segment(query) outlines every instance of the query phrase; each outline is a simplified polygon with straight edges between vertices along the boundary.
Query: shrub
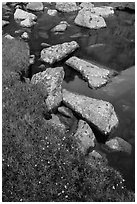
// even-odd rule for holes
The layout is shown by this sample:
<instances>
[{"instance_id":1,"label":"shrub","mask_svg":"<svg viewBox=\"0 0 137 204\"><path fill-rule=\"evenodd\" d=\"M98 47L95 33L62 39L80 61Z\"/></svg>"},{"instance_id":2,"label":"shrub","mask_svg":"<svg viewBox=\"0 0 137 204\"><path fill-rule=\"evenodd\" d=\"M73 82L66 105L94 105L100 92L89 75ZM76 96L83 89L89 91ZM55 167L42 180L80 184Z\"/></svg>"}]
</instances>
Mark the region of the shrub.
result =
<instances>
[{"instance_id":1,"label":"shrub","mask_svg":"<svg viewBox=\"0 0 137 204\"><path fill-rule=\"evenodd\" d=\"M127 192L124 186L122 177L118 172L102 163L102 161L98 162L95 159L92 163L92 166L86 163L85 158L80 154L75 139L70 135L63 135L48 124L44 118L44 116L47 112L44 101L45 99L41 90L37 85L26 84L20 81L19 74L7 71L3 73L3 123L2 122L3 130L3 155L2 159L3 163L2 167L3 181L3 202L17 202L21 201L28 202L60 202L69 202L114 201L134 201L134 194Z\"/></svg>"},{"instance_id":2,"label":"shrub","mask_svg":"<svg viewBox=\"0 0 137 204\"><path fill-rule=\"evenodd\" d=\"M23 41L14 39L13 40L7 39L3 37L2 42L2 61L3 71L6 70L14 71L15 72L19 72L24 74L27 73L28 68L29 64L29 48L27 44Z\"/></svg>"}]
</instances>

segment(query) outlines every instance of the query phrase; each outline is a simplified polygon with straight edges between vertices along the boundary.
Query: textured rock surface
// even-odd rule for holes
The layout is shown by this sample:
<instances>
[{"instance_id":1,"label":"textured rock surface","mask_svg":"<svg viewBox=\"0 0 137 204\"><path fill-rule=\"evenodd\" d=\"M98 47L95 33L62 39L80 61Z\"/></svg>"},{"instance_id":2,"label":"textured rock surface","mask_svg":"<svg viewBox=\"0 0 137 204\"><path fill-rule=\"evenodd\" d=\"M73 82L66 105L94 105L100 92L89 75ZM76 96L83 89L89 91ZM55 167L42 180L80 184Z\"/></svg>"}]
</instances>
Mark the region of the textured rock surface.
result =
<instances>
[{"instance_id":1,"label":"textured rock surface","mask_svg":"<svg viewBox=\"0 0 137 204\"><path fill-rule=\"evenodd\" d=\"M60 106L62 107L58 107L58 112L65 116L69 118L73 118L73 114L71 110L68 108L64 106Z\"/></svg>"},{"instance_id":2,"label":"textured rock surface","mask_svg":"<svg viewBox=\"0 0 137 204\"><path fill-rule=\"evenodd\" d=\"M44 8L43 3L39 2L31 2L29 3L28 3L26 7L28 10L37 11L42 11Z\"/></svg>"},{"instance_id":3,"label":"textured rock surface","mask_svg":"<svg viewBox=\"0 0 137 204\"><path fill-rule=\"evenodd\" d=\"M90 12L91 10L91 13L97 14L96 15L104 17L108 17L109 15L113 15L114 13L114 11L112 7L104 6L100 7L95 7L91 8Z\"/></svg>"},{"instance_id":4,"label":"textured rock surface","mask_svg":"<svg viewBox=\"0 0 137 204\"><path fill-rule=\"evenodd\" d=\"M71 12L76 11L80 9L76 4L77 3L71 2L57 2L56 4L56 8L58 11L67 12Z\"/></svg>"},{"instance_id":5,"label":"textured rock surface","mask_svg":"<svg viewBox=\"0 0 137 204\"><path fill-rule=\"evenodd\" d=\"M57 10L53 9L54 10L50 9L47 11L48 16L49 15L52 16L56 16L57 14Z\"/></svg>"},{"instance_id":6,"label":"textured rock surface","mask_svg":"<svg viewBox=\"0 0 137 204\"><path fill-rule=\"evenodd\" d=\"M29 36L27 32L24 32L21 36L22 38L26 40L29 39Z\"/></svg>"},{"instance_id":7,"label":"textured rock surface","mask_svg":"<svg viewBox=\"0 0 137 204\"><path fill-rule=\"evenodd\" d=\"M103 17L97 15L92 13L91 11L86 9L82 9L82 11L81 9L76 17L74 23L80 26L81 26L93 29L97 29L101 28L106 27L106 24L104 19L103 18Z\"/></svg>"},{"instance_id":8,"label":"textured rock surface","mask_svg":"<svg viewBox=\"0 0 137 204\"><path fill-rule=\"evenodd\" d=\"M75 138L77 139L80 150L82 153L86 154L87 150L91 147L94 147L95 145L95 136L92 130L88 124L84 121L83 120L79 120L78 124L78 128L75 134L74 135Z\"/></svg>"},{"instance_id":9,"label":"textured rock surface","mask_svg":"<svg viewBox=\"0 0 137 204\"><path fill-rule=\"evenodd\" d=\"M28 17L29 18L27 18L24 20L20 22L20 26L24 27L28 27L29 28L36 24L36 22L32 20Z\"/></svg>"},{"instance_id":10,"label":"textured rock surface","mask_svg":"<svg viewBox=\"0 0 137 204\"><path fill-rule=\"evenodd\" d=\"M69 58L66 62L66 64L70 66L81 73L85 80L88 81L89 87L94 88L98 88L105 84L109 81L109 77L111 77L115 72L111 70L104 69L86 61L74 56L74 57Z\"/></svg>"},{"instance_id":11,"label":"textured rock surface","mask_svg":"<svg viewBox=\"0 0 137 204\"><path fill-rule=\"evenodd\" d=\"M110 133L112 129L118 125L118 119L114 110L114 107L108 102L101 100L99 100L88 97L74 93L68 91L64 89L63 90L63 100L64 104L70 108L78 114L88 122L98 128L101 132L105 134Z\"/></svg>"},{"instance_id":12,"label":"textured rock surface","mask_svg":"<svg viewBox=\"0 0 137 204\"><path fill-rule=\"evenodd\" d=\"M62 84L64 76L64 71L62 67L57 67L55 68L47 68L46 71L41 72L34 75L33 76L31 80L32 83L35 84L39 83L44 87L47 92L46 104L49 111L51 111L53 109L57 108L60 104L62 100Z\"/></svg>"},{"instance_id":13,"label":"textured rock surface","mask_svg":"<svg viewBox=\"0 0 137 204\"><path fill-rule=\"evenodd\" d=\"M31 13L25 11L21 9L16 9L15 13L14 14L14 19L17 20L24 20L28 18L31 20L36 20L37 18L37 16Z\"/></svg>"},{"instance_id":14,"label":"textured rock surface","mask_svg":"<svg viewBox=\"0 0 137 204\"><path fill-rule=\"evenodd\" d=\"M94 7L94 4L90 2L82 2L80 5L81 8L85 8L90 9Z\"/></svg>"},{"instance_id":15,"label":"textured rock surface","mask_svg":"<svg viewBox=\"0 0 137 204\"><path fill-rule=\"evenodd\" d=\"M2 27L3 27L9 24L9 21L2 20Z\"/></svg>"},{"instance_id":16,"label":"textured rock surface","mask_svg":"<svg viewBox=\"0 0 137 204\"><path fill-rule=\"evenodd\" d=\"M58 44L50 47L48 48L46 48L41 51L41 60L47 63L52 64L56 62L61 60L74 51L79 47L78 43L74 41L70 42L67 42L62 44Z\"/></svg>"},{"instance_id":17,"label":"textured rock surface","mask_svg":"<svg viewBox=\"0 0 137 204\"><path fill-rule=\"evenodd\" d=\"M116 138L111 139L105 143L104 148L105 146L108 150L114 152L112 151L120 152L118 151L122 152L125 152L131 154L132 148L131 144L130 144L123 139L119 137L114 137Z\"/></svg>"}]
</instances>

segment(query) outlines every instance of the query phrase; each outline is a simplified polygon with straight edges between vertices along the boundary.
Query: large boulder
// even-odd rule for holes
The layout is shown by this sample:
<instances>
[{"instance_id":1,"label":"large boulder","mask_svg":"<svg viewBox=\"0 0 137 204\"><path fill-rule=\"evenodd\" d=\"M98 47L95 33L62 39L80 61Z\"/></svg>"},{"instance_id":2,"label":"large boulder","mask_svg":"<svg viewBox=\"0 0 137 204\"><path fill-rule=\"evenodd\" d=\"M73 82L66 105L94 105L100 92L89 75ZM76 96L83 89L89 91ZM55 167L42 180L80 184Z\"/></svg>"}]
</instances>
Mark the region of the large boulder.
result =
<instances>
[{"instance_id":1,"label":"large boulder","mask_svg":"<svg viewBox=\"0 0 137 204\"><path fill-rule=\"evenodd\" d=\"M115 72L111 70L103 69L103 68L96 65L92 63L90 63L84 60L80 59L79 58L74 56L74 57L69 58L66 62L66 64L73 68L81 73L85 80L88 81L89 87L94 88L98 88L106 84L109 80L109 79Z\"/></svg>"},{"instance_id":2,"label":"large boulder","mask_svg":"<svg viewBox=\"0 0 137 204\"><path fill-rule=\"evenodd\" d=\"M61 44L54 45L48 48L44 48L41 52L41 60L47 63L52 64L63 59L64 58L74 51L79 47L78 43L74 41L70 42L68 42Z\"/></svg>"},{"instance_id":3,"label":"large boulder","mask_svg":"<svg viewBox=\"0 0 137 204\"><path fill-rule=\"evenodd\" d=\"M94 7L90 9L91 13L93 13L99 16L106 17L107 17L114 14L114 11L112 7L107 6L104 6L100 7Z\"/></svg>"},{"instance_id":4,"label":"large boulder","mask_svg":"<svg viewBox=\"0 0 137 204\"><path fill-rule=\"evenodd\" d=\"M31 82L34 84L38 84L37 83L42 85L43 89L45 89L47 93L46 96L46 104L49 111L50 111L57 108L60 104L62 100L62 84L64 76L64 71L62 67L58 67L54 68L47 68L46 71L40 72L32 76Z\"/></svg>"},{"instance_id":5,"label":"large boulder","mask_svg":"<svg viewBox=\"0 0 137 204\"><path fill-rule=\"evenodd\" d=\"M44 10L44 7L42 2L31 2L27 4L26 8L29 10L36 11L40 11Z\"/></svg>"},{"instance_id":6,"label":"large boulder","mask_svg":"<svg viewBox=\"0 0 137 204\"><path fill-rule=\"evenodd\" d=\"M103 145L104 148L110 152L124 152L130 154L131 154L132 148L131 144L130 144L123 139L119 137L114 137L116 138L111 139L104 144L106 145Z\"/></svg>"},{"instance_id":7,"label":"large boulder","mask_svg":"<svg viewBox=\"0 0 137 204\"><path fill-rule=\"evenodd\" d=\"M24 20L20 22L20 26L29 28L35 25L37 23L31 19L29 17Z\"/></svg>"},{"instance_id":8,"label":"large boulder","mask_svg":"<svg viewBox=\"0 0 137 204\"><path fill-rule=\"evenodd\" d=\"M101 100L95 99L81 95L67 91L68 90L63 89L63 103L74 111L78 114L90 124L97 128L98 129L104 134L107 134L111 132L113 128L117 126L118 124L118 119L113 106L111 103Z\"/></svg>"},{"instance_id":9,"label":"large boulder","mask_svg":"<svg viewBox=\"0 0 137 204\"><path fill-rule=\"evenodd\" d=\"M76 133L75 132L74 136L76 139L78 143L79 148L82 153L86 154L88 149L91 148L93 148L95 145L95 136L92 130L88 124L86 124L88 123L82 120L79 120L78 125L78 127Z\"/></svg>"},{"instance_id":10,"label":"large boulder","mask_svg":"<svg viewBox=\"0 0 137 204\"><path fill-rule=\"evenodd\" d=\"M93 29L97 29L101 28L106 27L106 23L103 17L97 15L91 12L90 10L86 9L81 9L78 13L78 15L76 17L74 23L75 21L75 24L80 26L89 28Z\"/></svg>"},{"instance_id":11,"label":"large boulder","mask_svg":"<svg viewBox=\"0 0 137 204\"><path fill-rule=\"evenodd\" d=\"M80 9L77 5L76 3L72 2L57 2L56 4L56 8L58 11L65 12L71 12L76 11Z\"/></svg>"},{"instance_id":12,"label":"large boulder","mask_svg":"<svg viewBox=\"0 0 137 204\"><path fill-rule=\"evenodd\" d=\"M31 13L25 11L21 9L16 9L15 13L14 14L14 19L17 20L24 20L28 18L32 20L36 20L37 18L37 16Z\"/></svg>"}]
</instances>

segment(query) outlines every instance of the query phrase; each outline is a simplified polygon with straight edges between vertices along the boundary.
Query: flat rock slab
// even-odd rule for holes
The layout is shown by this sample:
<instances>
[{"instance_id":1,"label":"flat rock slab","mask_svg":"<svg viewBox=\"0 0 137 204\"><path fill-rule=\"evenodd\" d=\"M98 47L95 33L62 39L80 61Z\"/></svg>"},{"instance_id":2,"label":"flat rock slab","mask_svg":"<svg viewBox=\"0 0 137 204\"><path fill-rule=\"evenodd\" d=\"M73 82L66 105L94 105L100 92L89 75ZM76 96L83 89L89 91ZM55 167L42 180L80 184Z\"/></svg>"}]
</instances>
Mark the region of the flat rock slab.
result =
<instances>
[{"instance_id":1,"label":"flat rock slab","mask_svg":"<svg viewBox=\"0 0 137 204\"><path fill-rule=\"evenodd\" d=\"M9 24L9 21L2 20L2 27L3 27Z\"/></svg>"},{"instance_id":2,"label":"flat rock slab","mask_svg":"<svg viewBox=\"0 0 137 204\"><path fill-rule=\"evenodd\" d=\"M36 11L40 11L44 10L44 8L43 3L39 2L31 2L27 4L26 8L29 10Z\"/></svg>"},{"instance_id":3,"label":"flat rock slab","mask_svg":"<svg viewBox=\"0 0 137 204\"><path fill-rule=\"evenodd\" d=\"M106 27L106 23L103 17L97 15L91 12L90 10L86 9L81 9L78 13L78 14L75 19L74 21L76 25L83 26L81 27L86 27L92 29L97 29Z\"/></svg>"},{"instance_id":4,"label":"flat rock slab","mask_svg":"<svg viewBox=\"0 0 137 204\"><path fill-rule=\"evenodd\" d=\"M36 20L37 18L37 16L31 13L25 11L21 9L16 9L15 13L14 14L14 19L17 20L24 20L28 18L31 20Z\"/></svg>"},{"instance_id":5,"label":"flat rock slab","mask_svg":"<svg viewBox=\"0 0 137 204\"><path fill-rule=\"evenodd\" d=\"M104 147L105 147L109 150L107 151L114 152L124 152L130 154L131 154L132 148L131 144L130 144L123 139L119 137L114 137L116 138L111 139L105 143Z\"/></svg>"},{"instance_id":6,"label":"flat rock slab","mask_svg":"<svg viewBox=\"0 0 137 204\"><path fill-rule=\"evenodd\" d=\"M91 13L93 13L99 16L106 17L107 17L114 14L114 10L113 7L105 6L101 6L103 7L94 7L90 9Z\"/></svg>"},{"instance_id":7,"label":"flat rock slab","mask_svg":"<svg viewBox=\"0 0 137 204\"><path fill-rule=\"evenodd\" d=\"M46 71L40 72L34 75L33 76L31 80L31 81L33 84L37 84L38 83L42 85L45 90L47 94L46 95L46 104L49 111L50 111L57 108L60 104L62 100L62 84L64 76L64 72L63 67L57 67L55 68L47 68Z\"/></svg>"},{"instance_id":8,"label":"flat rock slab","mask_svg":"<svg viewBox=\"0 0 137 204\"><path fill-rule=\"evenodd\" d=\"M90 124L95 125L93 126L100 130L103 134L107 134L111 132L113 128L117 126L118 124L118 119L113 106L111 103L101 100L99 100L88 97L74 93L68 91L64 89L63 90L63 103L74 111L78 114Z\"/></svg>"},{"instance_id":9,"label":"flat rock slab","mask_svg":"<svg viewBox=\"0 0 137 204\"><path fill-rule=\"evenodd\" d=\"M62 44L60 44L54 45L48 48L44 48L41 52L41 60L47 63L52 64L63 59L64 58L74 51L79 47L78 43L76 41L72 41L70 42L66 42Z\"/></svg>"},{"instance_id":10,"label":"flat rock slab","mask_svg":"<svg viewBox=\"0 0 137 204\"><path fill-rule=\"evenodd\" d=\"M57 2L56 4L56 8L58 11L65 12L72 12L76 11L80 9L77 5L76 3L72 2Z\"/></svg>"},{"instance_id":11,"label":"flat rock slab","mask_svg":"<svg viewBox=\"0 0 137 204\"><path fill-rule=\"evenodd\" d=\"M86 124L88 123L82 120L79 120L78 125L78 127L76 133L75 132L74 136L77 140L79 148L82 153L86 154L88 149L91 147L93 148L95 145L95 136L92 130L88 124Z\"/></svg>"},{"instance_id":12,"label":"flat rock slab","mask_svg":"<svg viewBox=\"0 0 137 204\"><path fill-rule=\"evenodd\" d=\"M98 66L93 64L74 56L74 57L69 58L65 63L76 70L80 72L85 80L88 82L90 88L98 88L108 83L110 77L116 73L112 70L110 70L104 69Z\"/></svg>"}]
</instances>

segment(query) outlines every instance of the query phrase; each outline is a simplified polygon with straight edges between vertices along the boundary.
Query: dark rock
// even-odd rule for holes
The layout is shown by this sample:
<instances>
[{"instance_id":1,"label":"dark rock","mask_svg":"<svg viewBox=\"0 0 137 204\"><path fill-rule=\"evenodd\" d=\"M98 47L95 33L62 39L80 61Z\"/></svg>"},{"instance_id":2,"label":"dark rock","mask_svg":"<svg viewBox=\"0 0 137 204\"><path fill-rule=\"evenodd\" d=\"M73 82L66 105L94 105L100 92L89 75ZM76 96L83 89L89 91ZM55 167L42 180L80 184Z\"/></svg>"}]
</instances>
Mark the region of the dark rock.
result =
<instances>
[{"instance_id":1,"label":"dark rock","mask_svg":"<svg viewBox=\"0 0 137 204\"><path fill-rule=\"evenodd\" d=\"M83 120L79 120L78 124L78 128L75 134L74 135L74 136L77 140L79 148L82 153L86 154L88 149L91 147L93 148L95 145L95 136L92 130L88 124L84 121Z\"/></svg>"},{"instance_id":2,"label":"dark rock","mask_svg":"<svg viewBox=\"0 0 137 204\"><path fill-rule=\"evenodd\" d=\"M27 40L29 39L29 36L27 32L25 32L21 35L22 39Z\"/></svg>"},{"instance_id":3,"label":"dark rock","mask_svg":"<svg viewBox=\"0 0 137 204\"><path fill-rule=\"evenodd\" d=\"M73 114L71 110L68 108L64 106L60 106L62 107L58 107L58 112L65 116L69 118L73 118Z\"/></svg>"},{"instance_id":4,"label":"dark rock","mask_svg":"<svg viewBox=\"0 0 137 204\"><path fill-rule=\"evenodd\" d=\"M16 39L14 37L8 34L7 33L4 37L10 40Z\"/></svg>"},{"instance_id":5,"label":"dark rock","mask_svg":"<svg viewBox=\"0 0 137 204\"><path fill-rule=\"evenodd\" d=\"M47 92L46 104L49 111L50 111L57 108L60 104L62 100L62 84L64 76L64 71L62 67L57 67L55 68L47 68L46 71L40 72L34 75L33 76L31 80L32 83L35 84L39 83L40 84L44 87Z\"/></svg>"},{"instance_id":6,"label":"dark rock","mask_svg":"<svg viewBox=\"0 0 137 204\"><path fill-rule=\"evenodd\" d=\"M74 51L79 47L78 43L74 41L70 41L72 42L67 42L62 44L58 44L50 47L48 48L43 49L41 52L41 60L47 63L52 64L63 59L64 58Z\"/></svg>"},{"instance_id":7,"label":"dark rock","mask_svg":"<svg viewBox=\"0 0 137 204\"><path fill-rule=\"evenodd\" d=\"M30 65L35 63L35 55L30 55L29 62Z\"/></svg>"},{"instance_id":8,"label":"dark rock","mask_svg":"<svg viewBox=\"0 0 137 204\"><path fill-rule=\"evenodd\" d=\"M58 11L65 12L71 12L76 11L80 9L81 8L77 6L76 3L72 2L57 2L56 4L56 8Z\"/></svg>"},{"instance_id":9,"label":"dark rock","mask_svg":"<svg viewBox=\"0 0 137 204\"><path fill-rule=\"evenodd\" d=\"M31 2L27 4L26 8L29 10L36 11L40 11L44 10L44 8L43 3L39 2Z\"/></svg>"},{"instance_id":10,"label":"dark rock","mask_svg":"<svg viewBox=\"0 0 137 204\"><path fill-rule=\"evenodd\" d=\"M63 90L63 103L74 111L78 114L89 123L94 125L97 128L104 134L107 134L111 132L113 128L117 126L118 124L118 119L113 107L111 103L101 100L99 100L88 97L74 93L68 91L64 89Z\"/></svg>"},{"instance_id":11,"label":"dark rock","mask_svg":"<svg viewBox=\"0 0 137 204\"><path fill-rule=\"evenodd\" d=\"M106 27L106 24L104 19L103 18L103 17L97 15L92 13L90 10L85 9L81 9L78 13L78 15L76 17L74 23L75 21L75 24L80 26L89 28L93 29L97 29L101 28Z\"/></svg>"},{"instance_id":12,"label":"dark rock","mask_svg":"<svg viewBox=\"0 0 137 204\"><path fill-rule=\"evenodd\" d=\"M66 62L66 64L70 66L81 73L85 80L88 81L89 87L94 88L98 88L106 84L109 80L109 78L116 73L112 70L103 69L103 68L96 65L92 63L90 63L84 60L80 59L79 58L74 56L74 57L69 58Z\"/></svg>"},{"instance_id":13,"label":"dark rock","mask_svg":"<svg viewBox=\"0 0 137 204\"><path fill-rule=\"evenodd\" d=\"M66 23L62 23L62 21L60 24L54 27L51 31L56 32L64 32L67 28L67 24Z\"/></svg>"}]
</instances>

